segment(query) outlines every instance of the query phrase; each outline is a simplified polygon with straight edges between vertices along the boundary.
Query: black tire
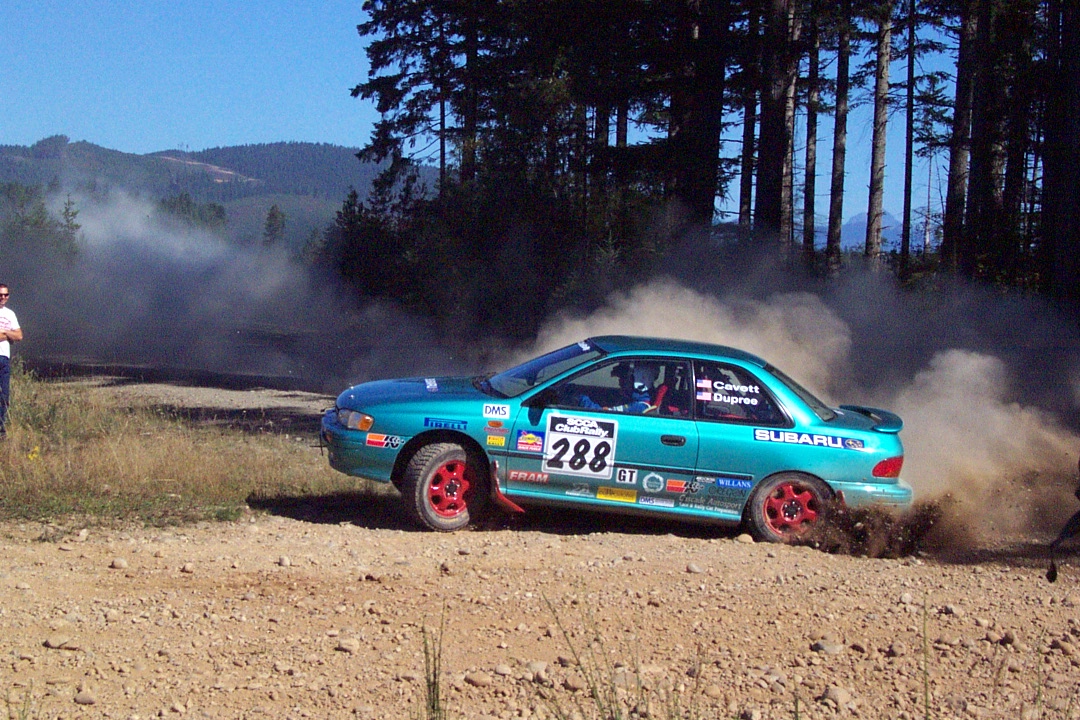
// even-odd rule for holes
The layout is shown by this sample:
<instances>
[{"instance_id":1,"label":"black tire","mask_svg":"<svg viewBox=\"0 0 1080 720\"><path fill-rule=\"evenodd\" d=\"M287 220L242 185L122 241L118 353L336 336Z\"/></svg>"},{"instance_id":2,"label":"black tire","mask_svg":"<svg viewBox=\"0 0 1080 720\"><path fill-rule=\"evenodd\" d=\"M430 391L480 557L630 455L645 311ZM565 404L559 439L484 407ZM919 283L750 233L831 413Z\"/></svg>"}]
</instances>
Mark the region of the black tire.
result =
<instances>
[{"instance_id":1,"label":"black tire","mask_svg":"<svg viewBox=\"0 0 1080 720\"><path fill-rule=\"evenodd\" d=\"M773 542L790 542L805 534L813 524L821 520L826 510L827 503L834 497L831 489L819 479L798 473L786 472L774 475L759 483L751 495L746 514L749 532L758 540Z\"/></svg>"},{"instance_id":2,"label":"black tire","mask_svg":"<svg viewBox=\"0 0 1080 720\"><path fill-rule=\"evenodd\" d=\"M408 462L401 485L401 491L411 515L421 524L431 529L443 532L452 532L465 527L474 519L478 518L487 501L486 462L469 455L462 446L454 443L434 443L420 448Z\"/></svg>"}]
</instances>

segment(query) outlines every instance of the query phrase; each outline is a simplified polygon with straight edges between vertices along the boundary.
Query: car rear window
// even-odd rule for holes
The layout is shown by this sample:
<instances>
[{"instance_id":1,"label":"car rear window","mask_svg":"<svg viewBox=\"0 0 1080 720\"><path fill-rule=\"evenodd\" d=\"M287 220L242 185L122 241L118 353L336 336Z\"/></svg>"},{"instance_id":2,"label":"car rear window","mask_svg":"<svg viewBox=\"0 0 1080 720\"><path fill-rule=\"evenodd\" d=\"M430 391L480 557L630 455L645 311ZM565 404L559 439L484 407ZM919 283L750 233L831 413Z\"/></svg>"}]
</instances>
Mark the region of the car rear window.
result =
<instances>
[{"instance_id":1,"label":"car rear window","mask_svg":"<svg viewBox=\"0 0 1080 720\"><path fill-rule=\"evenodd\" d=\"M764 369L778 379L811 408L816 415L823 421L830 421L837 417L836 413L823 402L791 378L774 366L768 364Z\"/></svg>"}]
</instances>

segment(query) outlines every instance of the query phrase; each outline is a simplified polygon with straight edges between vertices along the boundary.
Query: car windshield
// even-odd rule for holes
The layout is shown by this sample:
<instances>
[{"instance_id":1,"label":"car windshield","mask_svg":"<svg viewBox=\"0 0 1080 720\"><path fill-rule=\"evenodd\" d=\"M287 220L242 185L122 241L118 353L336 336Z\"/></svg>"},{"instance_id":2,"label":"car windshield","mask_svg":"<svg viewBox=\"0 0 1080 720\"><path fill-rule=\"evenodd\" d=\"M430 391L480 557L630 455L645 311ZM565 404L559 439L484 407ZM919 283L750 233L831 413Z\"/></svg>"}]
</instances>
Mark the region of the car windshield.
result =
<instances>
[{"instance_id":1,"label":"car windshield","mask_svg":"<svg viewBox=\"0 0 1080 720\"><path fill-rule=\"evenodd\" d=\"M559 374L602 356L604 352L587 340L580 342L543 355L490 377L484 384L503 397L514 397Z\"/></svg>"},{"instance_id":2,"label":"car windshield","mask_svg":"<svg viewBox=\"0 0 1080 720\"><path fill-rule=\"evenodd\" d=\"M774 366L769 365L765 369L783 383L815 412L821 420L826 421L832 420L836 417L836 413L823 402L791 378Z\"/></svg>"}]
</instances>

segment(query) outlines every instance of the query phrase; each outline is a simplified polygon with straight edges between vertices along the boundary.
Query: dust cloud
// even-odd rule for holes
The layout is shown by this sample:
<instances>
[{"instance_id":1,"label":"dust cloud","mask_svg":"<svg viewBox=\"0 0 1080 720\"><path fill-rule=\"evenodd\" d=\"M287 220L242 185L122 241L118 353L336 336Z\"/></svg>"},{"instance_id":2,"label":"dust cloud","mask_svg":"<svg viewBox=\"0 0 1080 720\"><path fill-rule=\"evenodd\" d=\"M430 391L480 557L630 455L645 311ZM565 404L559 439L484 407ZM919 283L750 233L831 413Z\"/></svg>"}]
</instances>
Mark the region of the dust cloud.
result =
<instances>
[{"instance_id":1,"label":"dust cloud","mask_svg":"<svg viewBox=\"0 0 1080 720\"><path fill-rule=\"evenodd\" d=\"M767 294L737 286L727 295L692 289L671 279L658 280L612 296L604 307L583 316L561 315L548 322L527 354L552 349L591 335L620 334L672 337L744 348L777 365L828 402L865 404L890 409L904 418L905 478L914 488L917 501L941 502L945 512L969 519L970 539L983 541L999 533L1028 533L1043 538L1053 535L1074 509L1075 468L1080 436L1053 411L1042 406L1049 397L1057 409L1076 376L1076 342L1048 310L1034 303L1016 305L988 292L980 296L969 288L912 294L906 299L872 276L838 287ZM927 296L951 311L946 316L927 307ZM1036 337L1017 340L1025 328L1014 317L1024 318ZM1056 363L1046 361L1045 339L1052 340ZM922 506L919 523L928 513Z\"/></svg>"},{"instance_id":2,"label":"dust cloud","mask_svg":"<svg viewBox=\"0 0 1080 720\"><path fill-rule=\"evenodd\" d=\"M181 226L160 213L155 203L114 190L103 198L74 195L80 225L78 249L74 255L39 247L17 249L4 257L5 279L14 289L13 301L28 338L18 348L24 358L57 366L144 368L249 377L299 389L336 392L360 380L408 373L418 365L417 348L429 348L422 360L428 372L453 369L457 363L447 352L440 351L431 328L389 303L356 303L354 294L335 277L300 263L294 249L230 243L211 233Z\"/></svg>"}]
</instances>

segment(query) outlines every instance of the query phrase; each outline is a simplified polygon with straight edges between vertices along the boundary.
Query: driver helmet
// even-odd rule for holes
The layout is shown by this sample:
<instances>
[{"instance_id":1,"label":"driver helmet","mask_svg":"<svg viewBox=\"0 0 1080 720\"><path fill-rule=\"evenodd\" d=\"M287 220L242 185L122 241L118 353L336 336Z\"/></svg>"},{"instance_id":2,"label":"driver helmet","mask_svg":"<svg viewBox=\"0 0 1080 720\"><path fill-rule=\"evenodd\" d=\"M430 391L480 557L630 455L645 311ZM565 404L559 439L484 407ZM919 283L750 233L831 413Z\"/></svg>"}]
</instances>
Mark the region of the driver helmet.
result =
<instances>
[{"instance_id":1,"label":"driver helmet","mask_svg":"<svg viewBox=\"0 0 1080 720\"><path fill-rule=\"evenodd\" d=\"M641 393L651 393L654 385L659 375L659 368L655 363L637 364L633 369L634 391Z\"/></svg>"}]
</instances>

